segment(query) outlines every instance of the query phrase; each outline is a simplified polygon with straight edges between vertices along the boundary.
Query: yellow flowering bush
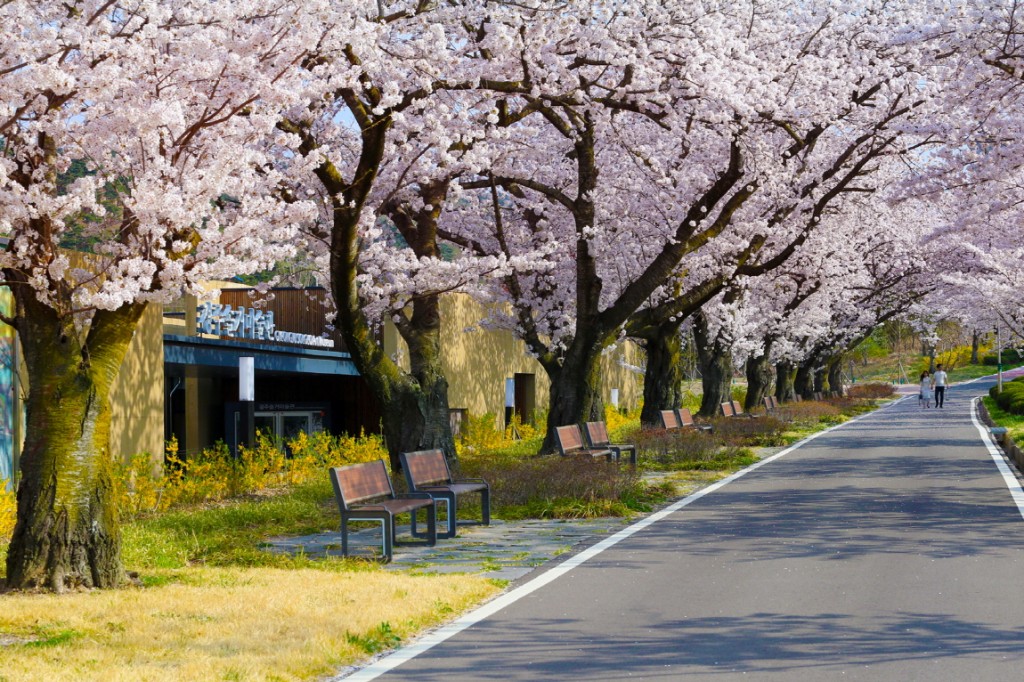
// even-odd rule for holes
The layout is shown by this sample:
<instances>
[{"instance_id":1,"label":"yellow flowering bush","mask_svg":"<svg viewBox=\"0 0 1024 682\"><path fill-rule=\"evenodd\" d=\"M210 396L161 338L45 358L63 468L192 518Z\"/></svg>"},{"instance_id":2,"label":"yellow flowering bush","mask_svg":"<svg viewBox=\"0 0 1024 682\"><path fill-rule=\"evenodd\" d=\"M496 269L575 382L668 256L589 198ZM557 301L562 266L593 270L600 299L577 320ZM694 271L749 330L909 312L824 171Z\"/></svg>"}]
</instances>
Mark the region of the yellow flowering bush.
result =
<instances>
[{"instance_id":1,"label":"yellow flowering bush","mask_svg":"<svg viewBox=\"0 0 1024 682\"><path fill-rule=\"evenodd\" d=\"M14 529L16 518L16 496L14 492L7 490L7 481L0 479L0 545L4 545L8 544Z\"/></svg>"},{"instance_id":2,"label":"yellow flowering bush","mask_svg":"<svg viewBox=\"0 0 1024 682\"><path fill-rule=\"evenodd\" d=\"M324 475L327 467L387 458L387 451L380 436L361 434L357 437L320 432L312 435L302 434L287 443L284 450L278 447L273 438L259 433L257 443L253 448L241 447L236 458L223 442L192 456L180 456L176 439L168 442L163 471L154 471L152 458L148 455L138 455L115 467L115 499L122 517L134 517L145 513L163 511L173 507L221 500L302 483Z\"/></svg>"}]
</instances>

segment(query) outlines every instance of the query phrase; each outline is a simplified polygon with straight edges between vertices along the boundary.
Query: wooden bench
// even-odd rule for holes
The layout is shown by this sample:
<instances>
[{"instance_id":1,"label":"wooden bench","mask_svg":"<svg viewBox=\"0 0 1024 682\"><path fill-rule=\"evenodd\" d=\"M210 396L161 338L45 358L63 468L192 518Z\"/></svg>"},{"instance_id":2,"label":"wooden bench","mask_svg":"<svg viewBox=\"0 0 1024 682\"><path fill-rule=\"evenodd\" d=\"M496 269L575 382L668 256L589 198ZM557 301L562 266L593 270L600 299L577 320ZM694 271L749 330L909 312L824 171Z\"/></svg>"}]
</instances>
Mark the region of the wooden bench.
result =
<instances>
[{"instance_id":1,"label":"wooden bench","mask_svg":"<svg viewBox=\"0 0 1024 682\"><path fill-rule=\"evenodd\" d=\"M578 455L595 457L604 457L609 461L613 460L614 454L611 449L591 449L586 447L583 441L580 429L578 425L572 425L560 426L556 427L556 439L560 452L564 456L574 456Z\"/></svg>"},{"instance_id":2,"label":"wooden bench","mask_svg":"<svg viewBox=\"0 0 1024 682\"><path fill-rule=\"evenodd\" d=\"M611 443L605 421L598 421L596 422L586 422L585 429L588 442L591 449L599 449L606 448L612 450L615 460L622 461L622 455L624 451L629 453L631 466L636 467L637 463L637 452L635 444L615 443Z\"/></svg>"},{"instance_id":3,"label":"wooden bench","mask_svg":"<svg viewBox=\"0 0 1024 682\"><path fill-rule=\"evenodd\" d=\"M734 401L730 401L721 403L722 412L725 417L751 418L755 418L758 416L756 415L744 412L741 406L737 405Z\"/></svg>"},{"instance_id":4,"label":"wooden bench","mask_svg":"<svg viewBox=\"0 0 1024 682\"><path fill-rule=\"evenodd\" d=\"M770 414L774 412L777 407L774 396L764 396L763 401L765 407L766 413Z\"/></svg>"},{"instance_id":5,"label":"wooden bench","mask_svg":"<svg viewBox=\"0 0 1024 682\"><path fill-rule=\"evenodd\" d=\"M442 538L454 538L457 532L457 499L459 495L474 493L480 494L482 513L481 525L490 525L490 492L488 483L482 479L467 479L453 480L446 458L440 449L400 453L400 459L409 490L413 492L425 492L434 498L435 502L445 501L447 510L447 531L437 534Z\"/></svg>"},{"instance_id":6,"label":"wooden bench","mask_svg":"<svg viewBox=\"0 0 1024 682\"><path fill-rule=\"evenodd\" d=\"M662 423L662 427L667 430L679 429L682 428L681 418L680 417L676 410L660 410L659 415Z\"/></svg>"},{"instance_id":7,"label":"wooden bench","mask_svg":"<svg viewBox=\"0 0 1024 682\"><path fill-rule=\"evenodd\" d=\"M693 418L691 411L687 408L679 408L675 410L677 418L682 428L688 428L702 431L711 432L714 428L709 424L696 424Z\"/></svg>"},{"instance_id":8,"label":"wooden bench","mask_svg":"<svg viewBox=\"0 0 1024 682\"><path fill-rule=\"evenodd\" d=\"M386 562L392 561L396 533L395 516L404 513L411 513L412 521L411 526L414 537L425 537L427 545L436 545L436 510L434 500L428 493L418 492L396 495L383 460L330 468L330 476L341 515L342 555L348 557L348 521L379 521L382 526L382 552ZM425 509L427 518L427 532L425 536L416 534L416 516L419 509Z\"/></svg>"}]
</instances>

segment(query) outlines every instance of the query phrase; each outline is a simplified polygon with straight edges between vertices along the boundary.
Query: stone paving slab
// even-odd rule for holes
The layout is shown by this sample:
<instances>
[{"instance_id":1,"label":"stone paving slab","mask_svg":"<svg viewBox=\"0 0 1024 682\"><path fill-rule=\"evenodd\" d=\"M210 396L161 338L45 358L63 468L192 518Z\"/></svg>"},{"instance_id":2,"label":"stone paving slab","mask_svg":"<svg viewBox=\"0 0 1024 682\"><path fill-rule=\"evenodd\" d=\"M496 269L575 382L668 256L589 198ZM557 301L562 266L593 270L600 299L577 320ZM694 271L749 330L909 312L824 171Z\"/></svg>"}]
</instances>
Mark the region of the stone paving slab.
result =
<instances>
[{"instance_id":1,"label":"stone paving slab","mask_svg":"<svg viewBox=\"0 0 1024 682\"><path fill-rule=\"evenodd\" d=\"M434 548L423 544L400 544L395 546L393 563L387 565L387 569L439 574L472 573L495 579L514 581L526 575L542 564L570 551L582 543L590 544L624 527L629 521L619 518L504 521L495 519L490 526L460 525L457 538L439 539ZM325 532L306 536L269 538L263 545L265 551L294 554L303 553L313 558L341 557L341 532ZM349 533L350 556L374 559L381 551L380 529L378 525ZM398 538L409 538L409 525L398 527Z\"/></svg>"}]
</instances>

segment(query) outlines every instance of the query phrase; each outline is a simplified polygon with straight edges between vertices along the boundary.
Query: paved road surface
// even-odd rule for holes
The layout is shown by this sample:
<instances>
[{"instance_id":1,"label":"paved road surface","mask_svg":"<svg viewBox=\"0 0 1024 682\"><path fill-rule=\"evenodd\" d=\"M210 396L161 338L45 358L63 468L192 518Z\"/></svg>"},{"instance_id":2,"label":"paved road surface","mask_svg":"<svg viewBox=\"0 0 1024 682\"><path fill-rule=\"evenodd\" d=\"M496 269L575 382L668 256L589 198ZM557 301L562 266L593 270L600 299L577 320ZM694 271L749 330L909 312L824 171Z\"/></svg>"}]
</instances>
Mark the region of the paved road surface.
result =
<instances>
[{"instance_id":1,"label":"paved road surface","mask_svg":"<svg viewBox=\"0 0 1024 682\"><path fill-rule=\"evenodd\" d=\"M372 667L349 679L416 680L704 680L857 680L1002 681L1024 679L1024 519L970 417L968 397L988 387L982 382L950 389L945 410L922 410L909 398L819 437L649 525L553 579L528 594L379 676ZM394 657L377 663L385 668L400 660Z\"/></svg>"}]
</instances>

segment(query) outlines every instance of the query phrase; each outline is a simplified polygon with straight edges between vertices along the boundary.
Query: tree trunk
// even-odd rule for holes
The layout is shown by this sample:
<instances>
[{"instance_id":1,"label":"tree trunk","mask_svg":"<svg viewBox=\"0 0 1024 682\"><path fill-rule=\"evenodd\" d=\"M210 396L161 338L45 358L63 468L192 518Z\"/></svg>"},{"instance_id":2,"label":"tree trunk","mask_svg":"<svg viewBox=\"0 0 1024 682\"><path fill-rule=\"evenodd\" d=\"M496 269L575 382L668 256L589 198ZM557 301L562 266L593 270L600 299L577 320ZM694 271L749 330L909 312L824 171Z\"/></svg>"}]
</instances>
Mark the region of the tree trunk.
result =
<instances>
[{"instance_id":1,"label":"tree trunk","mask_svg":"<svg viewBox=\"0 0 1024 682\"><path fill-rule=\"evenodd\" d=\"M772 365L770 361L770 344L767 344L764 353L756 357L748 358L745 370L748 385L744 408L748 413L754 409L763 405L763 398L768 395L772 379Z\"/></svg>"},{"instance_id":2,"label":"tree trunk","mask_svg":"<svg viewBox=\"0 0 1024 682\"><path fill-rule=\"evenodd\" d=\"M842 394L844 390L842 374L842 354L837 354L828 359L827 367L827 378L829 391Z\"/></svg>"},{"instance_id":3,"label":"tree trunk","mask_svg":"<svg viewBox=\"0 0 1024 682\"><path fill-rule=\"evenodd\" d=\"M794 389L794 375L793 362L786 360L776 363L776 384L775 397L779 403L792 402L796 393Z\"/></svg>"},{"instance_id":4,"label":"tree trunk","mask_svg":"<svg viewBox=\"0 0 1024 682\"><path fill-rule=\"evenodd\" d=\"M975 365L979 364L980 333L976 329L972 331L972 348L970 364Z\"/></svg>"},{"instance_id":5,"label":"tree trunk","mask_svg":"<svg viewBox=\"0 0 1024 682\"><path fill-rule=\"evenodd\" d=\"M671 322L659 327L656 333L645 339L647 365L644 377L644 402L640 417L642 424L655 426L660 424L660 410L676 409L682 402L682 386L684 370L682 359L682 340L680 335L678 322Z\"/></svg>"},{"instance_id":6,"label":"tree trunk","mask_svg":"<svg viewBox=\"0 0 1024 682\"><path fill-rule=\"evenodd\" d=\"M826 390L825 382L827 371L827 365L820 365L813 368L813 384L814 392L825 394Z\"/></svg>"},{"instance_id":7,"label":"tree trunk","mask_svg":"<svg viewBox=\"0 0 1024 682\"><path fill-rule=\"evenodd\" d=\"M577 348L575 344L565 357L561 366L545 366L550 382L547 431L540 450L541 454L557 452L555 427L604 420L604 405L601 393L602 377L600 363L600 345L582 351L572 352Z\"/></svg>"},{"instance_id":8,"label":"tree trunk","mask_svg":"<svg viewBox=\"0 0 1024 682\"><path fill-rule=\"evenodd\" d=\"M703 417L712 417L719 414L721 403L731 399L732 363L731 354L719 337L708 339L708 330L702 315L696 315L694 326L694 335L700 369L702 376L702 388L703 392L701 406L698 414Z\"/></svg>"},{"instance_id":9,"label":"tree trunk","mask_svg":"<svg viewBox=\"0 0 1024 682\"><path fill-rule=\"evenodd\" d=\"M811 361L807 361L798 367L794 379L794 391L806 400L813 399L814 389L814 379L813 366Z\"/></svg>"},{"instance_id":10,"label":"tree trunk","mask_svg":"<svg viewBox=\"0 0 1024 682\"><path fill-rule=\"evenodd\" d=\"M146 304L133 304L114 311L97 311L83 341L68 318L61 319L54 310L40 303L26 286L13 289L18 300L17 325L29 377L29 392L26 408L26 436L21 458L21 478L17 498L17 520L7 557L7 585L17 589L43 588L58 591L76 587L113 588L123 583L118 518L112 495L112 454L110 450L110 391Z\"/></svg>"}]
</instances>

